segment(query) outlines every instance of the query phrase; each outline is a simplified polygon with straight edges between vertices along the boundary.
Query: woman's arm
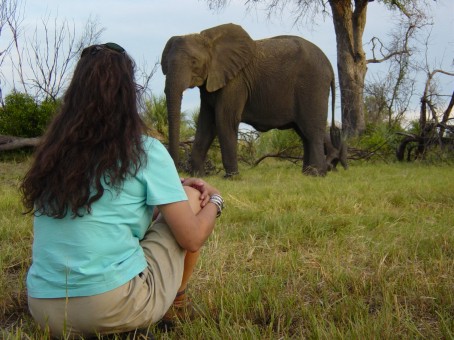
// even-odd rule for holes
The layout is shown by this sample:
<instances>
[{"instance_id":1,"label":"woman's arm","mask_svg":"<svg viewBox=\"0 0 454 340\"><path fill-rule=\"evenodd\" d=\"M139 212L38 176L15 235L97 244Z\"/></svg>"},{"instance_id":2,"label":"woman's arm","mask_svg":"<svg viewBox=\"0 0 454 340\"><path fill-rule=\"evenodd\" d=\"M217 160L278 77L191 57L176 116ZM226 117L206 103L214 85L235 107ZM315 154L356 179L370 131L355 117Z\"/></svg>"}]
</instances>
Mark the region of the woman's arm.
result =
<instances>
[{"instance_id":1,"label":"woman's arm","mask_svg":"<svg viewBox=\"0 0 454 340\"><path fill-rule=\"evenodd\" d=\"M191 179L182 180L185 190L188 197L188 201L182 201L157 206L161 214L158 218L163 218L171 229L177 241L183 249L193 252L199 250L214 229L218 209L217 205L209 201L211 195L215 194L219 195L219 191L215 188L207 183L199 179Z\"/></svg>"}]
</instances>

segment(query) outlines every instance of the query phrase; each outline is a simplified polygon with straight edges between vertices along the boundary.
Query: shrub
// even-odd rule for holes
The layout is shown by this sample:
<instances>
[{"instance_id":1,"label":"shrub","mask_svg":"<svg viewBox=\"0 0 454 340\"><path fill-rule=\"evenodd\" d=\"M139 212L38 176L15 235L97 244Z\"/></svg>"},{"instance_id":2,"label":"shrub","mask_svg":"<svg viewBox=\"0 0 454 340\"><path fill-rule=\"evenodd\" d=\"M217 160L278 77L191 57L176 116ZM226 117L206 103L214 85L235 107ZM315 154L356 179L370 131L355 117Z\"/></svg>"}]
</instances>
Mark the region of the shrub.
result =
<instances>
[{"instance_id":1,"label":"shrub","mask_svg":"<svg viewBox=\"0 0 454 340\"><path fill-rule=\"evenodd\" d=\"M261 156L261 155L272 154L281 154L289 156L293 156L297 157L302 155L302 144L301 139L293 129L281 130L274 129L265 133L261 133L257 143L257 154Z\"/></svg>"},{"instance_id":2,"label":"shrub","mask_svg":"<svg viewBox=\"0 0 454 340\"><path fill-rule=\"evenodd\" d=\"M164 94L159 96L155 96L145 102L145 110L142 115L145 122L151 131L151 135L166 144L168 143L168 122L166 98ZM195 134L195 130L191 120L186 118L187 114L186 112L181 112L180 131L180 141L186 141L191 139ZM198 112L198 109L191 115L196 116Z\"/></svg>"},{"instance_id":3,"label":"shrub","mask_svg":"<svg viewBox=\"0 0 454 340\"><path fill-rule=\"evenodd\" d=\"M402 138L402 136L396 133L402 131L400 126L389 127L386 123L369 124L364 134L359 137L350 138L348 142L349 147L360 149L371 154L371 157L376 156L381 159L388 160L388 161L396 159L396 150Z\"/></svg>"},{"instance_id":4,"label":"shrub","mask_svg":"<svg viewBox=\"0 0 454 340\"><path fill-rule=\"evenodd\" d=\"M5 106L0 109L0 134L21 137L34 137L41 136L46 128L51 118L54 114L57 108L57 103L50 100L46 100L39 104L30 96L26 94L18 92L14 92L5 97Z\"/></svg>"}]
</instances>

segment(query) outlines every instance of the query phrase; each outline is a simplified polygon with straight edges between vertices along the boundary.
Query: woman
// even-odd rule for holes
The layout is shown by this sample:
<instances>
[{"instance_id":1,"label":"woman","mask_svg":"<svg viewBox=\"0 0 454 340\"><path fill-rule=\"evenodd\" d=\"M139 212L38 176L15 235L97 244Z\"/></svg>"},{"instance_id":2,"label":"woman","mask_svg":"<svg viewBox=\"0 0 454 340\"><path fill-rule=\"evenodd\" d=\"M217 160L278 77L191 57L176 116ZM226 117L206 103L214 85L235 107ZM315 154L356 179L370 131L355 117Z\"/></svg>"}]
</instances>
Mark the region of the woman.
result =
<instances>
[{"instance_id":1,"label":"woman","mask_svg":"<svg viewBox=\"0 0 454 340\"><path fill-rule=\"evenodd\" d=\"M172 314L189 310L186 287L199 254L199 250L211 233L223 207L223 201L218 190L200 179L191 178L181 181L171 158L161 143L145 134L146 129L138 113L133 61L121 46L113 43L89 46L84 49L64 98L60 112L53 120L36 151L34 160L21 185L24 204L28 211L34 214L34 237L32 263L27 276L27 286L30 312L40 326L48 329L53 336L86 336L124 332L146 327L162 318L174 301ZM150 226L154 209L157 213L155 222Z\"/></svg>"}]
</instances>

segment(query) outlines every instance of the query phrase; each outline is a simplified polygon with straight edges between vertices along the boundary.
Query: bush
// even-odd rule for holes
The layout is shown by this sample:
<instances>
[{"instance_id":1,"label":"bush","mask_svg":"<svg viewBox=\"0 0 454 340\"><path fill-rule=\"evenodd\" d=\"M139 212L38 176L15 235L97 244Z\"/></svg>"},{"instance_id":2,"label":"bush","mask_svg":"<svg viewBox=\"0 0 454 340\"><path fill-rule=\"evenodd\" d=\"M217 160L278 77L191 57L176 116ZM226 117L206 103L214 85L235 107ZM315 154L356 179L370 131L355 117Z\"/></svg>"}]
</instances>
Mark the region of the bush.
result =
<instances>
[{"instance_id":1,"label":"bush","mask_svg":"<svg viewBox=\"0 0 454 340\"><path fill-rule=\"evenodd\" d=\"M364 152L370 153L372 157L368 157L369 159L374 157L389 161L396 160L396 150L402 138L402 136L396 133L402 131L400 126L389 127L386 123L369 124L364 134L359 137L351 138L348 141L349 147L360 149Z\"/></svg>"},{"instance_id":2,"label":"bush","mask_svg":"<svg viewBox=\"0 0 454 340\"><path fill-rule=\"evenodd\" d=\"M293 129L283 130L274 129L265 133L261 133L257 143L257 154L261 156L261 155L272 154L284 154L289 156L293 156L297 157L302 155L302 143L301 139L298 135Z\"/></svg>"},{"instance_id":3,"label":"bush","mask_svg":"<svg viewBox=\"0 0 454 340\"><path fill-rule=\"evenodd\" d=\"M168 120L166 98L164 94L159 96L155 96L145 102L145 109L142 116L146 124L150 130L153 137L157 138L167 145L168 141ZM198 113L198 108L192 115L191 119L187 119L187 112L181 112L180 131L180 141L186 141L191 139L195 134L195 125L191 120L196 119L194 118Z\"/></svg>"},{"instance_id":4,"label":"bush","mask_svg":"<svg viewBox=\"0 0 454 340\"><path fill-rule=\"evenodd\" d=\"M50 100L46 100L39 104L30 96L26 94L17 92L13 92L6 97L4 107L0 109L0 134L21 137L37 137L42 135L50 120L56 111L57 107L57 103Z\"/></svg>"}]
</instances>

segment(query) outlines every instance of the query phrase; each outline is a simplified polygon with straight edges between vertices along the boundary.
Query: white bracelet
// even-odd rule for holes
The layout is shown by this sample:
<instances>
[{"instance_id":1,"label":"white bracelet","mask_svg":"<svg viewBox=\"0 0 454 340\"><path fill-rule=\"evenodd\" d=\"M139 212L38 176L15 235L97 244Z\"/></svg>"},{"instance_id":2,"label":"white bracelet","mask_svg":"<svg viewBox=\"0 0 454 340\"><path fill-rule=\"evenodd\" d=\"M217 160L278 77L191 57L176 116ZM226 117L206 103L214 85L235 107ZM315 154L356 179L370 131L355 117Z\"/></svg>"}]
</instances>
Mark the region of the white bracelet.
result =
<instances>
[{"instance_id":1,"label":"white bracelet","mask_svg":"<svg viewBox=\"0 0 454 340\"><path fill-rule=\"evenodd\" d=\"M216 217L219 217L221 214L224 207L224 201L222 197L218 194L213 194L212 196L211 194L209 201L217 206L217 213Z\"/></svg>"}]
</instances>

